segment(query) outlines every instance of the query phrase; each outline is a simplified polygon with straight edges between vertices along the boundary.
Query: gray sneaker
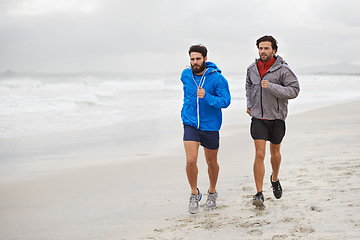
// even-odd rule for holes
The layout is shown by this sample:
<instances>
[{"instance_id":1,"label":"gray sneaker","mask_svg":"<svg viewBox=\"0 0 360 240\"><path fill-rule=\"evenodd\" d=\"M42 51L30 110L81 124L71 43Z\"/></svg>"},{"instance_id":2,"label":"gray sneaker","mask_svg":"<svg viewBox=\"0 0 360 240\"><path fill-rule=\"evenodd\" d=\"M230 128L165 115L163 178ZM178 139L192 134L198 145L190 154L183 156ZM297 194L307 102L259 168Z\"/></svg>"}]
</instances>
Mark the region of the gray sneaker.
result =
<instances>
[{"instance_id":1,"label":"gray sneaker","mask_svg":"<svg viewBox=\"0 0 360 240\"><path fill-rule=\"evenodd\" d=\"M199 203L202 197L202 195L199 190L198 188L198 194L191 194L190 198L189 207L189 213L192 214L197 214L195 213L199 212L199 208L200 209Z\"/></svg>"},{"instance_id":2,"label":"gray sneaker","mask_svg":"<svg viewBox=\"0 0 360 240\"><path fill-rule=\"evenodd\" d=\"M264 197L262 192L258 192L257 194L253 196L253 205L260 208L264 208L265 207L264 202Z\"/></svg>"},{"instance_id":3,"label":"gray sneaker","mask_svg":"<svg viewBox=\"0 0 360 240\"><path fill-rule=\"evenodd\" d=\"M207 193L207 200L205 205L205 209L207 210L211 210L216 208L216 200L218 196L218 192L217 191L214 193L209 193L209 190Z\"/></svg>"}]
</instances>

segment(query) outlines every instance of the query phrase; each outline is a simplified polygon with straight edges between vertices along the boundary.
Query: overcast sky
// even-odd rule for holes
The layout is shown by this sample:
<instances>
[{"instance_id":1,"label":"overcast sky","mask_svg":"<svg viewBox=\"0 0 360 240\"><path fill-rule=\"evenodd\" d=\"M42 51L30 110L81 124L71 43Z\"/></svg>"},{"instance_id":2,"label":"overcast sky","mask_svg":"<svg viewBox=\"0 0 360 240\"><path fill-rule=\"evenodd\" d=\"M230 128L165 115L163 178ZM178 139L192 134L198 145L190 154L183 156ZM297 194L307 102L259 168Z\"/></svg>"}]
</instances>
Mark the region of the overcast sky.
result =
<instances>
[{"instance_id":1,"label":"overcast sky","mask_svg":"<svg viewBox=\"0 0 360 240\"><path fill-rule=\"evenodd\" d=\"M360 0L271 0L267 1L251 0L199 0L76 0L0 0L0 71L74 72L87 71L136 72L172 72L181 71L189 62L187 52L190 44L203 43L209 49L208 60L216 63L223 71L242 72L258 55L255 40L264 35L273 35L279 42L278 54L284 58L293 69L344 62L360 65Z\"/></svg>"}]
</instances>

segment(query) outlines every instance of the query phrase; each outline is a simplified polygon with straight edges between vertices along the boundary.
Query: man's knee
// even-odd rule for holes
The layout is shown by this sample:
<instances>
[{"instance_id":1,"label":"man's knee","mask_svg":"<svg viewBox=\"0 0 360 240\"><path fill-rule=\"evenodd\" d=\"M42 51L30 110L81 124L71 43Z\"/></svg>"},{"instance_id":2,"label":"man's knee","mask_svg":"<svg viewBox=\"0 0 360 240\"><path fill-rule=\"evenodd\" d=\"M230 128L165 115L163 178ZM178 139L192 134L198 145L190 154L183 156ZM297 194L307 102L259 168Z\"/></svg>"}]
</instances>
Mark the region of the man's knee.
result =
<instances>
[{"instance_id":1,"label":"man's knee","mask_svg":"<svg viewBox=\"0 0 360 240\"><path fill-rule=\"evenodd\" d=\"M272 158L281 158L280 148L275 147L271 147L273 148L270 148L270 153Z\"/></svg>"},{"instance_id":2,"label":"man's knee","mask_svg":"<svg viewBox=\"0 0 360 240\"><path fill-rule=\"evenodd\" d=\"M187 166L189 167L196 166L197 162L197 158L192 156L188 156L190 157L187 157Z\"/></svg>"},{"instance_id":3,"label":"man's knee","mask_svg":"<svg viewBox=\"0 0 360 240\"><path fill-rule=\"evenodd\" d=\"M258 160L259 160L263 161L265 157L265 151L261 150L256 150L256 155L255 159Z\"/></svg>"},{"instance_id":4,"label":"man's knee","mask_svg":"<svg viewBox=\"0 0 360 240\"><path fill-rule=\"evenodd\" d=\"M217 159L218 158L213 158L215 159L208 159L207 162L208 167L213 168L218 166Z\"/></svg>"},{"instance_id":5,"label":"man's knee","mask_svg":"<svg viewBox=\"0 0 360 240\"><path fill-rule=\"evenodd\" d=\"M278 151L274 152L271 153L271 158L274 159L280 159L281 157L281 153Z\"/></svg>"}]
</instances>

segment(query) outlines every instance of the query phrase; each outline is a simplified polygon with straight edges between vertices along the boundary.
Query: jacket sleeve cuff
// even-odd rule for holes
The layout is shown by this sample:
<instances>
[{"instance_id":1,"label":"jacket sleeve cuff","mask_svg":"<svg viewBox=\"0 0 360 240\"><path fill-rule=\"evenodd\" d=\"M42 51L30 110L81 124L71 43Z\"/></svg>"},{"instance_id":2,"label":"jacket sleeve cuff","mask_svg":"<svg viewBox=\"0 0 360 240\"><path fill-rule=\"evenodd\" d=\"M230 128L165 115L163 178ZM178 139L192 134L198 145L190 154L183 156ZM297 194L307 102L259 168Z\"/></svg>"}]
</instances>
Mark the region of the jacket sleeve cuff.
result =
<instances>
[{"instance_id":1,"label":"jacket sleeve cuff","mask_svg":"<svg viewBox=\"0 0 360 240\"><path fill-rule=\"evenodd\" d=\"M252 106L250 100L247 100L247 109L252 108Z\"/></svg>"}]
</instances>

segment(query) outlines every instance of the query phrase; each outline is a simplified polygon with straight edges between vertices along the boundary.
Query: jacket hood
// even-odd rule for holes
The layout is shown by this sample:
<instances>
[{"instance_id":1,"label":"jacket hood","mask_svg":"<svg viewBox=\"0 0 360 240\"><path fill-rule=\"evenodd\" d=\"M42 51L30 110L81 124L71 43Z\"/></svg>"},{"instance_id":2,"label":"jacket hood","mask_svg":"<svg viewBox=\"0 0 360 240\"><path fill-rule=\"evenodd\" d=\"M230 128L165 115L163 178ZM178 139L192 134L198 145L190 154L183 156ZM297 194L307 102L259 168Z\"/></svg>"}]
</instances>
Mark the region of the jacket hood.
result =
<instances>
[{"instance_id":1,"label":"jacket hood","mask_svg":"<svg viewBox=\"0 0 360 240\"><path fill-rule=\"evenodd\" d=\"M217 65L212 62L207 61L206 63L206 67L207 69L205 73L205 75L208 75L215 72L221 73L221 71L217 66ZM184 70L182 74L188 75L192 75L193 73L191 67L192 66L189 66L185 69Z\"/></svg>"},{"instance_id":2,"label":"jacket hood","mask_svg":"<svg viewBox=\"0 0 360 240\"><path fill-rule=\"evenodd\" d=\"M215 71L221 73L221 71L217 66L215 63L211 62L207 61L209 62L206 62L206 67L210 69L206 72L208 72L211 73Z\"/></svg>"},{"instance_id":3,"label":"jacket hood","mask_svg":"<svg viewBox=\"0 0 360 240\"><path fill-rule=\"evenodd\" d=\"M276 61L273 65L269 70L271 70L269 71L277 69L283 65L288 65L286 61L281 57L277 55L276 57L275 55ZM257 65L257 64L260 60L260 58L256 58L254 62L249 66L247 70L249 70L253 65Z\"/></svg>"}]
</instances>

